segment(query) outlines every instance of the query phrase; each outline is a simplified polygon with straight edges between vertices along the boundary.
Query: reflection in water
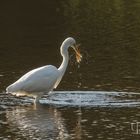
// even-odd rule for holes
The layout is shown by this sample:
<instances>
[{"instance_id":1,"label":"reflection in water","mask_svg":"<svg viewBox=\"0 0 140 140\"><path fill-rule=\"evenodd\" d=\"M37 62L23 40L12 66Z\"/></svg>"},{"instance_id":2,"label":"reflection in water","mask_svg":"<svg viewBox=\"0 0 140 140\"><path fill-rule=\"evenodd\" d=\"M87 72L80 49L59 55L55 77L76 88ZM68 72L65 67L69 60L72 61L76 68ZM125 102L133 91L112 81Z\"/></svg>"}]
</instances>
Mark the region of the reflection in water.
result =
<instances>
[{"instance_id":1,"label":"reflection in water","mask_svg":"<svg viewBox=\"0 0 140 140\"><path fill-rule=\"evenodd\" d=\"M77 123L75 127L75 137L77 140L81 140L82 136L82 130L81 121L81 117L82 113L81 112L81 108L79 108L78 112L77 116L78 114Z\"/></svg>"},{"instance_id":2,"label":"reflection in water","mask_svg":"<svg viewBox=\"0 0 140 140\"><path fill-rule=\"evenodd\" d=\"M25 109L17 108L16 110L12 111L8 111L6 115L7 119L7 123L10 125L8 127L11 132L12 130L13 135L15 135L15 139L21 138L26 139L26 138L33 139L48 139L46 138L53 139L60 139L62 140L67 138L68 136L67 131L64 125L63 118L62 119L61 114L57 109L51 108L44 108L40 106L36 110L32 110L32 108Z\"/></svg>"},{"instance_id":3,"label":"reflection in water","mask_svg":"<svg viewBox=\"0 0 140 140\"><path fill-rule=\"evenodd\" d=\"M66 139L69 135L66 133L66 128L65 130L64 124L62 120L60 112L59 113L57 109L54 109L54 116L55 122L59 131L59 133L57 139L61 139L62 140Z\"/></svg>"},{"instance_id":4,"label":"reflection in water","mask_svg":"<svg viewBox=\"0 0 140 140\"><path fill-rule=\"evenodd\" d=\"M1 22L0 23L0 90L3 91L9 84L18 79L21 75L34 68L48 64L52 64L59 66L61 62L61 56L59 55L59 47L62 41L68 36L72 36L81 43L81 47L83 48L83 60L79 69L72 63L73 55L71 58L71 65L67 70L66 74L58 88L64 90L80 90L127 91L140 92L140 44L140 4L139 0L134 0L130 1L124 0L87 0L71 0L67 1L63 0L43 1L33 1L31 0L27 2L25 1L2 1L0 11ZM72 139L81 139L85 140L90 139L121 139L119 140L132 139L139 140L139 135L134 135L130 128L132 123L140 122L140 111L139 107L107 108L98 107L88 108L65 107L57 108L45 105L47 106L40 106L37 110L33 110L30 108L19 108L13 111L4 112L0 113L0 140L5 138L9 140L14 139L24 140L33 139Z\"/></svg>"},{"instance_id":5,"label":"reflection in water","mask_svg":"<svg viewBox=\"0 0 140 140\"><path fill-rule=\"evenodd\" d=\"M105 107L105 108L96 107L90 108L76 107L63 107L59 108L50 106L44 106L40 105L35 111L31 108L18 108L13 111L8 111L4 114L2 116L0 124L1 131L0 136L0 140L7 138L8 140L15 139L23 140L24 139L36 139L40 140L53 139L63 140L70 139L76 139L80 140L91 139L129 139L134 139L138 140L138 135L134 135L130 125L133 123L140 122L139 118L140 114L139 113L139 108L130 107L118 108Z\"/></svg>"}]
</instances>

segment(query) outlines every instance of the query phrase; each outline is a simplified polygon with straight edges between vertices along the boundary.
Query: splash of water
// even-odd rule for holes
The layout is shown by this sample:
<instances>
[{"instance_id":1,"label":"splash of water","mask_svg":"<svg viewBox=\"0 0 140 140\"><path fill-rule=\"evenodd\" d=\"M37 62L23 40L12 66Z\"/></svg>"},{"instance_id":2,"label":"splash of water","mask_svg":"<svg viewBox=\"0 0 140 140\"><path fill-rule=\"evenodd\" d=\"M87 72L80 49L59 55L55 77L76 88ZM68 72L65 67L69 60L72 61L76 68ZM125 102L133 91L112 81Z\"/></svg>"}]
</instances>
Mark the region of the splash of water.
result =
<instances>
[{"instance_id":1,"label":"splash of water","mask_svg":"<svg viewBox=\"0 0 140 140\"><path fill-rule=\"evenodd\" d=\"M43 97L40 101L41 104L61 105L62 106L80 106L97 107L133 107L140 106L140 93L128 92L115 92L97 91L54 91L53 94L46 98L47 97Z\"/></svg>"}]
</instances>

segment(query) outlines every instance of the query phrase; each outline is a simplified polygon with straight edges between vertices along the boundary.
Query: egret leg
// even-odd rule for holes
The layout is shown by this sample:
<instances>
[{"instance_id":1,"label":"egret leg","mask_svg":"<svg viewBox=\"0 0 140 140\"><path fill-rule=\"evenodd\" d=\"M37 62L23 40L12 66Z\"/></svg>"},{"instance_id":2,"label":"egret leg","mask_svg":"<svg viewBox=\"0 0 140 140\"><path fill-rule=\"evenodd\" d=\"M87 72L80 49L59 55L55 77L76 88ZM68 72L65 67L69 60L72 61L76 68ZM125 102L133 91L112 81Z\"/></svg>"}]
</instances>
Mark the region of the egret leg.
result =
<instances>
[{"instance_id":1,"label":"egret leg","mask_svg":"<svg viewBox=\"0 0 140 140\"><path fill-rule=\"evenodd\" d=\"M41 97L42 96L36 96L35 101L34 99L35 104L38 103L39 103L39 101Z\"/></svg>"}]
</instances>

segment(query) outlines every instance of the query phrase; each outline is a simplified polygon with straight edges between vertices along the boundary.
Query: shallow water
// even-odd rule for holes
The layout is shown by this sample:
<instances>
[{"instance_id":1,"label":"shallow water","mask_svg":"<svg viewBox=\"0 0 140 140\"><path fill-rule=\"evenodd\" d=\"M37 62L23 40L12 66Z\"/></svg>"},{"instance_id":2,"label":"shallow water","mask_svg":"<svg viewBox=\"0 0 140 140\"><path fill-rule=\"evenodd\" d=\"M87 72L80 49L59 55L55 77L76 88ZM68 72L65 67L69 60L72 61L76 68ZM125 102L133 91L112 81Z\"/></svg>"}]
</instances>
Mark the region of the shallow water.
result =
<instances>
[{"instance_id":1,"label":"shallow water","mask_svg":"<svg viewBox=\"0 0 140 140\"><path fill-rule=\"evenodd\" d=\"M68 0L70 1L61 0L45 1L41 0L36 2L32 0L28 1L2 1L0 11L0 92L4 91L7 86L18 79L22 75L30 70L44 65L51 64L59 67L61 61L61 57L59 53L59 48L63 40L68 36L72 36L76 39L77 43L81 43L81 51L83 55L82 63L78 67L72 50L70 50L70 62L64 77L57 90L67 91L72 90L83 91L79 95L67 92L65 96L60 96L60 93L48 102L45 97L40 102L45 103L36 108L32 106L28 107L20 107L13 110L5 111L0 112L0 139L10 140L13 139L22 140L37 139L61 139L80 139L84 140L89 139L101 139L105 140L118 139L127 140L132 139L139 140L140 114L139 102L140 84L140 4L139 0L132 1L120 0L92 0L88 1L80 0Z\"/></svg>"},{"instance_id":2,"label":"shallow water","mask_svg":"<svg viewBox=\"0 0 140 140\"><path fill-rule=\"evenodd\" d=\"M52 95L42 98L40 101L41 104L46 104L60 106L69 106L78 107L76 106L85 107L122 107L139 107L140 105L140 93L128 92L116 92L98 91L56 91L52 93Z\"/></svg>"},{"instance_id":3,"label":"shallow water","mask_svg":"<svg viewBox=\"0 0 140 140\"><path fill-rule=\"evenodd\" d=\"M30 139L41 140L50 140L59 139L57 140L74 139L102 139L100 140L109 139L118 139L122 140L131 139L139 139L140 133L140 124L139 120L140 114L140 102L139 93L118 92L114 92L78 91L62 91L57 91L49 97L51 99L42 98L40 101L41 104L35 106L25 107L18 107L10 111L0 112L1 117L0 124L0 131L1 129L0 138L1 140L5 139L9 140L14 139L21 139L26 140Z\"/></svg>"}]
</instances>

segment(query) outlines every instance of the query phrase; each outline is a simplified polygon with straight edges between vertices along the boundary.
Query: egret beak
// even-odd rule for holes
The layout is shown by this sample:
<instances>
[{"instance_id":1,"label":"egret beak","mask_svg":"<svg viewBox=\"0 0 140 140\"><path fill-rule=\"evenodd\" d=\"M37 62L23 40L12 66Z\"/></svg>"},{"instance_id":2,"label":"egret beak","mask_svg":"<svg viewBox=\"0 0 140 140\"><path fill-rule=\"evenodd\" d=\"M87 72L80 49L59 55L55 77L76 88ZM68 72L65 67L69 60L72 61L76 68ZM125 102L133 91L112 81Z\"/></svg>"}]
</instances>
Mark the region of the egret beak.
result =
<instances>
[{"instance_id":1,"label":"egret beak","mask_svg":"<svg viewBox=\"0 0 140 140\"><path fill-rule=\"evenodd\" d=\"M76 59L78 63L80 63L82 58L82 56L78 47L80 46L80 44L76 45L76 44L72 46L71 46L74 50L76 54Z\"/></svg>"}]
</instances>

